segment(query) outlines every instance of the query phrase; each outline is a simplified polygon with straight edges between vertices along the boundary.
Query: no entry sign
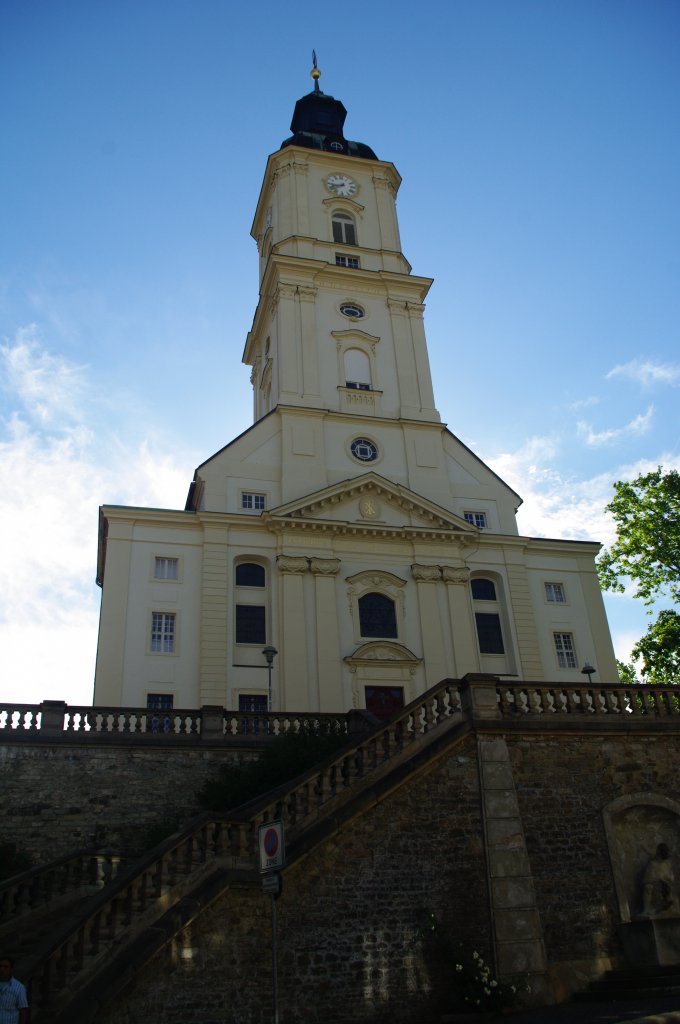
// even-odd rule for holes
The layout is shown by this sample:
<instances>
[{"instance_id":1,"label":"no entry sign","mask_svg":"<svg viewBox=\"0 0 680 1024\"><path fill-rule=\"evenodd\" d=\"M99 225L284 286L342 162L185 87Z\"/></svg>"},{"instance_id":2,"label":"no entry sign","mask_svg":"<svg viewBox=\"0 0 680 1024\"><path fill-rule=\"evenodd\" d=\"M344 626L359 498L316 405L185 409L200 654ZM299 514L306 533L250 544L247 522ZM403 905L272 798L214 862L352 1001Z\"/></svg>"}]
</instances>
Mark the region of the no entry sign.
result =
<instances>
[{"instance_id":1,"label":"no entry sign","mask_svg":"<svg viewBox=\"0 0 680 1024\"><path fill-rule=\"evenodd\" d=\"M285 852L283 828L283 821L277 820L259 826L259 849L260 871L263 872L281 869L285 862Z\"/></svg>"}]
</instances>

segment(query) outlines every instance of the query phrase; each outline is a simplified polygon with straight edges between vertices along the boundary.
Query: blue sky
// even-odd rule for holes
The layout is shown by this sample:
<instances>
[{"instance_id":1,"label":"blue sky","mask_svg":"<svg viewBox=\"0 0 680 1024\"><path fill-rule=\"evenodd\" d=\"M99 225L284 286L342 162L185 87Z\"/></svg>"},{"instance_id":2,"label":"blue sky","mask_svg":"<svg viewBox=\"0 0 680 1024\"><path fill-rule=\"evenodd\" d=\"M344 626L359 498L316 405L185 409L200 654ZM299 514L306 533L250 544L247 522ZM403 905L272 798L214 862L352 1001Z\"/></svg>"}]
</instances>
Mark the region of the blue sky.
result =
<instances>
[{"instance_id":1,"label":"blue sky","mask_svg":"<svg viewBox=\"0 0 680 1024\"><path fill-rule=\"evenodd\" d=\"M403 248L416 274L435 277L425 317L438 409L450 428L524 496L519 526L525 534L611 540L612 526L603 512L613 481L661 465L680 468L680 309L680 131L678 126L680 6L675 0L496 0L344 5L237 4L223 0L5 0L0 7L0 107L3 153L0 163L0 600L1 700L90 702L100 595L94 584L99 504L116 503L182 507L194 467L251 423L251 391L241 354L257 298L257 253L249 231L267 157L287 137L295 100L310 90L311 49L316 47L325 91L341 99L348 110L346 133L395 163L404 180L398 202ZM644 607L627 595L606 598L617 654L623 658L647 626Z\"/></svg>"}]
</instances>

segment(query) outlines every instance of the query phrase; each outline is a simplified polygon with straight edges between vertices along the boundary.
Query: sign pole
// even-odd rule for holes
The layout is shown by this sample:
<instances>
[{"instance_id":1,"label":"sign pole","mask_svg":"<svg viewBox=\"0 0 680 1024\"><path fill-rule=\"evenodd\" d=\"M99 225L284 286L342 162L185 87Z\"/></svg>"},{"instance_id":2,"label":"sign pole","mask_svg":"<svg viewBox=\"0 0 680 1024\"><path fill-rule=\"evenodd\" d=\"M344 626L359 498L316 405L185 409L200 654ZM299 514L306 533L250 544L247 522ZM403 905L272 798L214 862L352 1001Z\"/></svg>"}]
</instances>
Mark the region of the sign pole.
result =
<instances>
[{"instance_id":1,"label":"sign pole","mask_svg":"<svg viewBox=\"0 0 680 1024\"><path fill-rule=\"evenodd\" d=\"M281 891L281 870L285 863L285 847L282 820L275 820L259 826L258 842L263 892L271 895L272 921L272 988L273 1024L279 1024L277 953L278 949L277 934L277 916L276 901Z\"/></svg>"}]
</instances>

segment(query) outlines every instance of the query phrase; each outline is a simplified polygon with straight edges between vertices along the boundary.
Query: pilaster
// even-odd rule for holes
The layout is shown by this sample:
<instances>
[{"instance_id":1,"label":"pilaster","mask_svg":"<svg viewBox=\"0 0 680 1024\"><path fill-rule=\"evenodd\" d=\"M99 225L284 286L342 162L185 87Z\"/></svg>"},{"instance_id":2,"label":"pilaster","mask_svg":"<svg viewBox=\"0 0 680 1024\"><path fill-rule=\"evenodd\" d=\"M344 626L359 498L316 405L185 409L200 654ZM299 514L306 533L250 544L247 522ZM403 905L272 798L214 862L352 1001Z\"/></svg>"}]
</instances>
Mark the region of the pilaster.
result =
<instances>
[{"instance_id":1,"label":"pilaster","mask_svg":"<svg viewBox=\"0 0 680 1024\"><path fill-rule=\"evenodd\" d=\"M423 648L422 649L425 672L425 684L427 689L451 675L452 666L447 666L446 652L439 614L438 593L442 577L439 565L429 565L413 564L411 568L412 576L416 582Z\"/></svg>"},{"instance_id":2,"label":"pilaster","mask_svg":"<svg viewBox=\"0 0 680 1024\"><path fill-rule=\"evenodd\" d=\"M342 702L342 692L341 659L336 588L336 577L340 567L340 560L336 558L313 557L309 561L310 570L314 578L315 595L317 676L316 683L313 687L316 691L316 709L322 713L336 711Z\"/></svg>"},{"instance_id":3,"label":"pilaster","mask_svg":"<svg viewBox=\"0 0 680 1024\"><path fill-rule=\"evenodd\" d=\"M460 678L471 672L479 672L480 667L476 628L472 611L469 587L470 570L465 566L441 566L442 578L447 585L448 603L454 652L454 675Z\"/></svg>"},{"instance_id":4,"label":"pilaster","mask_svg":"<svg viewBox=\"0 0 680 1024\"><path fill-rule=\"evenodd\" d=\"M280 587L279 618L281 635L286 641L279 644L280 680L278 698L274 697L274 710L285 709L291 711L306 710L308 700L307 639L307 625L305 615L303 582L310 566L307 557L282 555L277 555L277 565L280 575Z\"/></svg>"},{"instance_id":5,"label":"pilaster","mask_svg":"<svg viewBox=\"0 0 680 1024\"><path fill-rule=\"evenodd\" d=\"M527 570L524 561L524 551L509 548L506 552L506 560L509 595L517 640L521 677L527 681L534 680L538 681L546 678L537 638L537 626L532 604Z\"/></svg>"},{"instance_id":6,"label":"pilaster","mask_svg":"<svg viewBox=\"0 0 680 1024\"><path fill-rule=\"evenodd\" d=\"M547 962L542 929L507 744L504 738L479 736L478 741L478 757L482 802L485 826L488 881L497 971L500 979L508 979L519 974L528 974L532 993L532 1001L538 1004L551 1002L551 993L547 975Z\"/></svg>"},{"instance_id":7,"label":"pilaster","mask_svg":"<svg viewBox=\"0 0 680 1024\"><path fill-rule=\"evenodd\" d=\"M200 641L199 688L199 704L226 705L228 662L227 628L228 618L228 608L227 539L223 530L206 529L204 536L201 589Z\"/></svg>"}]
</instances>

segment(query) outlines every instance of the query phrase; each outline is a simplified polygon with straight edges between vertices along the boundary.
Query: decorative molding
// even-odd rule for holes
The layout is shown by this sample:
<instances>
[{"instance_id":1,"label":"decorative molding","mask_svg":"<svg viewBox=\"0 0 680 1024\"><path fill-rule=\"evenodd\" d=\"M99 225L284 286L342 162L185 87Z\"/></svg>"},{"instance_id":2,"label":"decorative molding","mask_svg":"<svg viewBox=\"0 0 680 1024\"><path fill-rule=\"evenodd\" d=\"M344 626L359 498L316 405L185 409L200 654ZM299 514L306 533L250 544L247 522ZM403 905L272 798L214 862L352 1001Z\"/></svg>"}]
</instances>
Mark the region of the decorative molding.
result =
<instances>
[{"instance_id":1,"label":"decorative molding","mask_svg":"<svg viewBox=\"0 0 680 1024\"><path fill-rule=\"evenodd\" d=\"M415 563L411 565L412 577L419 582L439 582L442 577L442 572L440 566L436 565L427 565Z\"/></svg>"},{"instance_id":2,"label":"decorative molding","mask_svg":"<svg viewBox=\"0 0 680 1024\"><path fill-rule=\"evenodd\" d=\"M470 569L466 566L441 566L441 572L443 580L448 584L461 585L468 585L470 578Z\"/></svg>"},{"instance_id":3,"label":"decorative molding","mask_svg":"<svg viewBox=\"0 0 680 1024\"><path fill-rule=\"evenodd\" d=\"M425 309L425 305L416 303L408 302L407 305L407 311L410 316L418 319L422 319L424 314Z\"/></svg>"},{"instance_id":4,"label":"decorative molding","mask_svg":"<svg viewBox=\"0 0 680 1024\"><path fill-rule=\"evenodd\" d=\"M301 301L311 302L315 302L318 289L314 286L297 286L297 293Z\"/></svg>"},{"instance_id":5,"label":"decorative molding","mask_svg":"<svg viewBox=\"0 0 680 1024\"><path fill-rule=\"evenodd\" d=\"M312 574L322 576L335 576L339 570L341 562L339 558L333 558L313 557L309 559L309 567Z\"/></svg>"},{"instance_id":6,"label":"decorative molding","mask_svg":"<svg viewBox=\"0 0 680 1024\"><path fill-rule=\"evenodd\" d=\"M408 315L408 304L405 300L401 299L400 300L387 298L386 303L392 315L400 315L404 316Z\"/></svg>"},{"instance_id":7,"label":"decorative molding","mask_svg":"<svg viewBox=\"0 0 680 1024\"><path fill-rule=\"evenodd\" d=\"M276 560L278 568L282 573L293 574L302 574L308 571L309 567L309 559L305 557L284 555L278 555Z\"/></svg>"}]
</instances>

